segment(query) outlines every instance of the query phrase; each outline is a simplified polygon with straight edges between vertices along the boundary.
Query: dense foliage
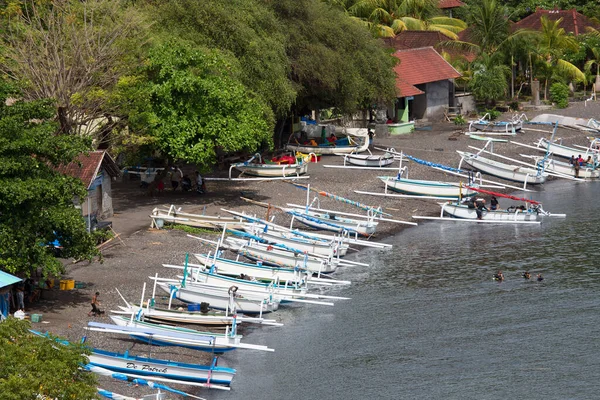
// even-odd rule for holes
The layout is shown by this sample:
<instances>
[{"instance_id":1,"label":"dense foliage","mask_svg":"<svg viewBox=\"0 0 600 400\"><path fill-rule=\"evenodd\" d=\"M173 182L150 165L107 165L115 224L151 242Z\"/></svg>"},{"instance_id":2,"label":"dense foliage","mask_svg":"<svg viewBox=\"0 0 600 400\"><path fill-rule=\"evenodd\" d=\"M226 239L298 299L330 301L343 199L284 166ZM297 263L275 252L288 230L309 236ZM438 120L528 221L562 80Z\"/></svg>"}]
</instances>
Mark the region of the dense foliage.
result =
<instances>
[{"instance_id":1,"label":"dense foliage","mask_svg":"<svg viewBox=\"0 0 600 400\"><path fill-rule=\"evenodd\" d=\"M203 166L213 165L216 161L217 151L230 152L257 148L264 144L269 146L272 135L272 119L270 109L256 97L249 93L239 79L238 67L219 51L200 50L174 41L156 47L150 53L146 63L140 68L138 77L124 77L119 86L124 98L131 98L132 92L138 95L128 110L131 129L145 132L153 138L155 146L173 158L187 161Z\"/></svg>"},{"instance_id":2,"label":"dense foliage","mask_svg":"<svg viewBox=\"0 0 600 400\"><path fill-rule=\"evenodd\" d=\"M551 100L555 103L557 108L566 108L568 105L569 90L568 86L560 82L555 82L550 88L550 96Z\"/></svg>"},{"instance_id":3,"label":"dense foliage","mask_svg":"<svg viewBox=\"0 0 600 400\"><path fill-rule=\"evenodd\" d=\"M62 175L54 167L71 162L76 156L89 149L89 141L82 138L56 134L58 127L52 120L56 111L52 101L16 102L8 107L5 102L9 89L0 82L0 268L11 273L30 273L33 268L41 268L44 273L56 275L62 270L62 264L56 259L46 244L58 239L64 247L63 255L67 257L91 257L95 252L94 242L88 233L80 212L73 204L74 197L83 198L87 193L80 180Z\"/></svg>"},{"instance_id":4,"label":"dense foliage","mask_svg":"<svg viewBox=\"0 0 600 400\"><path fill-rule=\"evenodd\" d=\"M29 321L10 318L0 323L0 396L3 400L46 399L96 399L95 376L80 369L80 364L84 364L88 361L84 355L90 352L80 345L63 345L58 343L51 338L36 336L29 332L30 325Z\"/></svg>"}]
</instances>

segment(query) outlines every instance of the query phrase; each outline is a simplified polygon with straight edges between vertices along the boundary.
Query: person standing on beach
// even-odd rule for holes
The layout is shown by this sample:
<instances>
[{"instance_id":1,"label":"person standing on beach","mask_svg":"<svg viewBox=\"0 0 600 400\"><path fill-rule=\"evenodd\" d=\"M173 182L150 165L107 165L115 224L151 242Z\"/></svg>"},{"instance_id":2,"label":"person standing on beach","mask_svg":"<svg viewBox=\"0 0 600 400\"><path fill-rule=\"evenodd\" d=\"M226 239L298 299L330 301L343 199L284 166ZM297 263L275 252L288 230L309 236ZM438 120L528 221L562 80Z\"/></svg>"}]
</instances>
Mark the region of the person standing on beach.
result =
<instances>
[{"instance_id":1,"label":"person standing on beach","mask_svg":"<svg viewBox=\"0 0 600 400\"><path fill-rule=\"evenodd\" d=\"M181 170L178 166L174 166L172 167L171 168L171 183L173 191L175 191L179 185L182 179L183 175L182 171Z\"/></svg>"},{"instance_id":2,"label":"person standing on beach","mask_svg":"<svg viewBox=\"0 0 600 400\"><path fill-rule=\"evenodd\" d=\"M100 300L99 302L98 298L100 294L99 292L95 292L91 302L92 309L89 313L88 311L88 315L90 318L93 314L95 316L104 314L104 311L99 310L100 304Z\"/></svg>"}]
</instances>

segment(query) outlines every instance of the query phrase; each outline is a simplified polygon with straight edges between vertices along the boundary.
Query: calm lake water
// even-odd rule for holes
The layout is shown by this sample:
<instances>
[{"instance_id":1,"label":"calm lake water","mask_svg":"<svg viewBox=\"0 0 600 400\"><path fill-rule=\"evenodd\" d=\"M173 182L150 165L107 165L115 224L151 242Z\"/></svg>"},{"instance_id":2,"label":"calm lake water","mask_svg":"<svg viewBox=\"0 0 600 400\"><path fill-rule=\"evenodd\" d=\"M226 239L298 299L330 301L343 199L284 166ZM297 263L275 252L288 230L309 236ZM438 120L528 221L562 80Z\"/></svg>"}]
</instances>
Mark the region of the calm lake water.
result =
<instances>
[{"instance_id":1,"label":"calm lake water","mask_svg":"<svg viewBox=\"0 0 600 400\"><path fill-rule=\"evenodd\" d=\"M600 275L598 265L600 183L551 182L531 197L542 201L546 210L568 215L565 219L546 219L541 226L480 225L461 223L428 222L388 239L395 246L391 251L369 250L350 256L356 260L372 263L369 269L349 268L336 272L336 278L352 280L351 287L331 290L328 294L352 297L346 301L337 301L334 307L311 305L287 307L272 315L284 323L285 327L250 327L245 330L245 341L275 348L274 354L241 350L222 356L220 364L238 369L231 392L202 391L198 394L211 399L310 399L353 400L366 399L591 399L600 397ZM521 275L526 268L534 275L541 272L545 279L541 282L524 280ZM504 272L505 282L495 282L491 277L499 268ZM501 206L512 204L510 200L500 199Z\"/></svg>"}]
</instances>

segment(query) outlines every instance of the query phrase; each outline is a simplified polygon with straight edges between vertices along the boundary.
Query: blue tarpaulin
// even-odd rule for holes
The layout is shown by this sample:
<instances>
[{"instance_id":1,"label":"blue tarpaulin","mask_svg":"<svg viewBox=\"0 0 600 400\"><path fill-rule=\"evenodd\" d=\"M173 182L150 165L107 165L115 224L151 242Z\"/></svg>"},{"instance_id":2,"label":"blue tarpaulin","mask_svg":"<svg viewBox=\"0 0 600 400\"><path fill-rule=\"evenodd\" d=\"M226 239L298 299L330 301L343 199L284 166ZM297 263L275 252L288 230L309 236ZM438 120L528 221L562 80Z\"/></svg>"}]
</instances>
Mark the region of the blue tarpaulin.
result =
<instances>
[{"instance_id":1,"label":"blue tarpaulin","mask_svg":"<svg viewBox=\"0 0 600 400\"><path fill-rule=\"evenodd\" d=\"M22 280L22 279L2 271L0 271L0 288L6 287L18 282Z\"/></svg>"}]
</instances>

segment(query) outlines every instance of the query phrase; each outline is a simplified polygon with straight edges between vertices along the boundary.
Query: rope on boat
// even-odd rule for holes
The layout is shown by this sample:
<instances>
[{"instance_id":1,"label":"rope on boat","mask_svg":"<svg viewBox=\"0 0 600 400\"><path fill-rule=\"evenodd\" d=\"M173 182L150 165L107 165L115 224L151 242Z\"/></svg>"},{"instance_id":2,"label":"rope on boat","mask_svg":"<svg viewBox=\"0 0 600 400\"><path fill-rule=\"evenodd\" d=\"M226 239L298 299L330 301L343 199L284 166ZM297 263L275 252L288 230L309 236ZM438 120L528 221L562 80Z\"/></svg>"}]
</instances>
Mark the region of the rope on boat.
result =
<instances>
[{"instance_id":1,"label":"rope on boat","mask_svg":"<svg viewBox=\"0 0 600 400\"><path fill-rule=\"evenodd\" d=\"M428 161L419 159L409 155L404 154L404 156L410 160L420 164L432 167L434 167L453 172L461 173L465 173L466 171L451 167L441 164L435 163Z\"/></svg>"}]
</instances>

